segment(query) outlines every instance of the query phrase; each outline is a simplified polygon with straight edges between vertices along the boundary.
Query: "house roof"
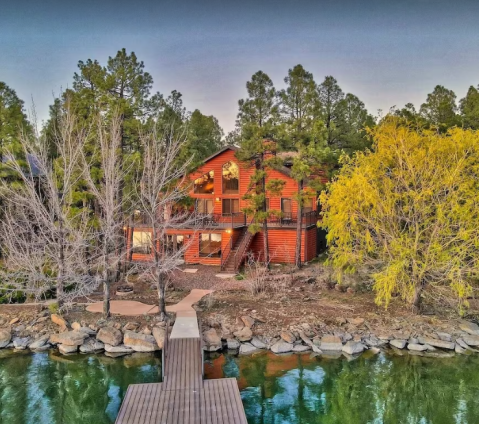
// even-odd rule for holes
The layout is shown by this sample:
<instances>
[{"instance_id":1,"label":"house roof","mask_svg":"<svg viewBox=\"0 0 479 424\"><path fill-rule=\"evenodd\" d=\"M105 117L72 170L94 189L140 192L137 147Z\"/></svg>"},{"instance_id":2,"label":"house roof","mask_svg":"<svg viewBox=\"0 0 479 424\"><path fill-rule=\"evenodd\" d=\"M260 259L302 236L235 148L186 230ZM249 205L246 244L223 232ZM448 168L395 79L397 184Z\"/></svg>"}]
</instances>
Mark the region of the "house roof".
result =
<instances>
[{"instance_id":1,"label":"house roof","mask_svg":"<svg viewBox=\"0 0 479 424\"><path fill-rule=\"evenodd\" d=\"M204 160L205 163L219 155L226 151L230 150L235 151L235 152L239 150L239 147L235 145L230 145L223 147L223 148L216 152L212 155L205 159Z\"/></svg>"}]
</instances>

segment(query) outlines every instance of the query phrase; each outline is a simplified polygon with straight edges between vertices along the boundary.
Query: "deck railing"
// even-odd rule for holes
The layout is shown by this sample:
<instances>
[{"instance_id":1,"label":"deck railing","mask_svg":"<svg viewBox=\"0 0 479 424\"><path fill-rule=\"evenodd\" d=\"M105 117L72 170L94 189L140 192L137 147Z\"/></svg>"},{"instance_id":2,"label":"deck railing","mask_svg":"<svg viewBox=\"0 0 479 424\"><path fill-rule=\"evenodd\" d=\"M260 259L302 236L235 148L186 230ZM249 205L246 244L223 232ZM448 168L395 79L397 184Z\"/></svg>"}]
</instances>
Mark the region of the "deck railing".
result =
<instances>
[{"instance_id":1,"label":"deck railing","mask_svg":"<svg viewBox=\"0 0 479 424\"><path fill-rule=\"evenodd\" d=\"M179 228L183 226L187 228L212 229L219 228L231 229L243 227L247 225L246 214L242 212L227 214L203 213L194 212L181 215L172 218L171 223L173 227ZM297 214L287 213L283 212L279 217L272 217L268 219L268 226L277 227L296 227L297 223ZM316 224L318 219L318 211L310 211L302 214L302 226L305 228ZM149 221L145 215L141 214L137 214L129 221L131 226L148 226Z\"/></svg>"}]
</instances>

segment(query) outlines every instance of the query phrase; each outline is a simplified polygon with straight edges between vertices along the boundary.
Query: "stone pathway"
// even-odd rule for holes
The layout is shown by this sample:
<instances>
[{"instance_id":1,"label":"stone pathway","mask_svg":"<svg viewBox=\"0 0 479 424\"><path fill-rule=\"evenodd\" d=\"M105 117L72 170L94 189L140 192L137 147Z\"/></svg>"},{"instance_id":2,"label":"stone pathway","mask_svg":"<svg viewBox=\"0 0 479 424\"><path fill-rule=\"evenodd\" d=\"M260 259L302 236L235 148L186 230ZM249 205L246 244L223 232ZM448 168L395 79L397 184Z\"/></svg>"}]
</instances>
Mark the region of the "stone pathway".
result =
<instances>
[{"instance_id":1,"label":"stone pathway","mask_svg":"<svg viewBox=\"0 0 479 424\"><path fill-rule=\"evenodd\" d=\"M110 310L112 314L127 316L135 316L147 314L157 314L159 310L158 306L145 304L137 301L119 300L112 300L110 303ZM205 290L193 289L186 297L176 304L166 307L167 312L175 312L177 316L177 319L181 317L186 318L194 318L196 323L196 313L192 306L192 305L196 303L203 297L213 292L213 290ZM103 309L103 302L97 302L89 305L86 309L87 311L95 313L102 313Z\"/></svg>"}]
</instances>

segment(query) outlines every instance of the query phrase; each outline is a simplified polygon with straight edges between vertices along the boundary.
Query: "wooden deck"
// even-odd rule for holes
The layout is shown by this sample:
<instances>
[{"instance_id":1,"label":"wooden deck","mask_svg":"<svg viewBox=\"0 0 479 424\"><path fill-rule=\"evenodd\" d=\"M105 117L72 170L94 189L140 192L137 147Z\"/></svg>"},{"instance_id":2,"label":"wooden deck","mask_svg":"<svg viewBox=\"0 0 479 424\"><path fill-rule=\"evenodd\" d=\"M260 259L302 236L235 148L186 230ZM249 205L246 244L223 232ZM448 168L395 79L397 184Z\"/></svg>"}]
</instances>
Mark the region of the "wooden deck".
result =
<instances>
[{"instance_id":1,"label":"wooden deck","mask_svg":"<svg viewBox=\"0 0 479 424\"><path fill-rule=\"evenodd\" d=\"M178 313L176 322L171 335L165 343L163 355L163 383L135 384L129 386L116 420L116 424L247 424L245 413L236 379L230 378L211 380L203 380L203 355L202 344L195 312L189 311L185 313Z\"/></svg>"},{"instance_id":2,"label":"wooden deck","mask_svg":"<svg viewBox=\"0 0 479 424\"><path fill-rule=\"evenodd\" d=\"M196 390L190 389L164 390L164 383L155 383L130 385L119 413L116 423L131 424L247 424L241 399L236 379L232 378L214 380L205 380L202 389Z\"/></svg>"}]
</instances>

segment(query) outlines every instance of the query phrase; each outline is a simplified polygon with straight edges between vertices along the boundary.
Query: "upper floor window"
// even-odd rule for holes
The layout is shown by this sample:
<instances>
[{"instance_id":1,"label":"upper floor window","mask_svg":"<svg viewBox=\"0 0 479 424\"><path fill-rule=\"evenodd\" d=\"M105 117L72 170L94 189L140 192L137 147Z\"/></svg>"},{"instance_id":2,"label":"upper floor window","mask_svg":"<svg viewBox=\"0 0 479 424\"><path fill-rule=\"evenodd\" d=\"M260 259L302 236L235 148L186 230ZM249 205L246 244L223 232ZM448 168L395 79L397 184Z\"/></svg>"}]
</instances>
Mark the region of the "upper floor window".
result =
<instances>
[{"instance_id":1,"label":"upper floor window","mask_svg":"<svg viewBox=\"0 0 479 424\"><path fill-rule=\"evenodd\" d=\"M214 206L213 201L212 199L197 199L196 204L196 209L197 213L204 214L212 214L214 210Z\"/></svg>"},{"instance_id":2,"label":"upper floor window","mask_svg":"<svg viewBox=\"0 0 479 424\"><path fill-rule=\"evenodd\" d=\"M313 198L308 198L304 200L303 206L302 211L303 209L303 213L307 213L312 211L313 209L314 202Z\"/></svg>"},{"instance_id":3,"label":"upper floor window","mask_svg":"<svg viewBox=\"0 0 479 424\"><path fill-rule=\"evenodd\" d=\"M194 184L194 193L201 194L213 194L214 192L214 171L212 170L197 179L195 179Z\"/></svg>"},{"instance_id":4,"label":"upper floor window","mask_svg":"<svg viewBox=\"0 0 479 424\"><path fill-rule=\"evenodd\" d=\"M223 199L222 202L222 211L223 215L228 215L236 213L240 212L239 211L239 199Z\"/></svg>"},{"instance_id":5,"label":"upper floor window","mask_svg":"<svg viewBox=\"0 0 479 424\"><path fill-rule=\"evenodd\" d=\"M223 194L239 194L239 168L237 164L231 161L229 161L223 164L222 171L222 190Z\"/></svg>"},{"instance_id":6,"label":"upper floor window","mask_svg":"<svg viewBox=\"0 0 479 424\"><path fill-rule=\"evenodd\" d=\"M152 243L151 232L145 231L134 230L132 240L132 253L151 254L152 252Z\"/></svg>"}]
</instances>

